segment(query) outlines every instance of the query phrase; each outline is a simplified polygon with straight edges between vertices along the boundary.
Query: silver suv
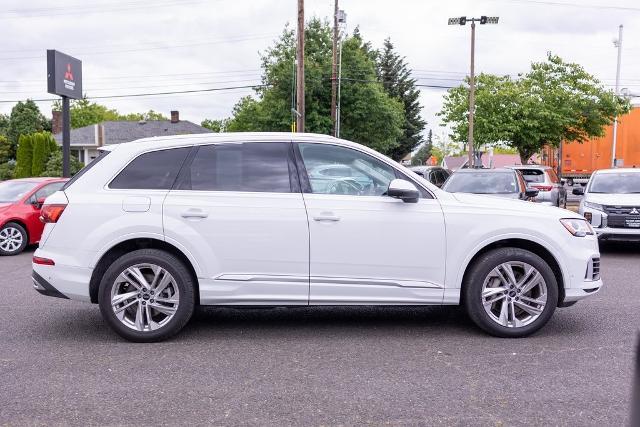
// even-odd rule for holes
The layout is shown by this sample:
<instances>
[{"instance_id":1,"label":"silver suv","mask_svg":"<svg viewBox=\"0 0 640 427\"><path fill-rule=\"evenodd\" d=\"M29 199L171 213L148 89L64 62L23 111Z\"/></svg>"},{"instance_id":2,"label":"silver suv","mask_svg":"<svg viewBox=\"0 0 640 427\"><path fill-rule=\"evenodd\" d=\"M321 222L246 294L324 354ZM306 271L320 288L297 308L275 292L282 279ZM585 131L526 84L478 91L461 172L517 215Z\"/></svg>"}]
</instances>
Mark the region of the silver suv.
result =
<instances>
[{"instance_id":1,"label":"silver suv","mask_svg":"<svg viewBox=\"0 0 640 427\"><path fill-rule=\"evenodd\" d=\"M551 204L558 207L566 208L567 200L567 194L563 181L559 179L555 171L550 166L530 165L509 166L509 168L520 171L528 186L537 189L539 192L533 201L547 204Z\"/></svg>"}]
</instances>

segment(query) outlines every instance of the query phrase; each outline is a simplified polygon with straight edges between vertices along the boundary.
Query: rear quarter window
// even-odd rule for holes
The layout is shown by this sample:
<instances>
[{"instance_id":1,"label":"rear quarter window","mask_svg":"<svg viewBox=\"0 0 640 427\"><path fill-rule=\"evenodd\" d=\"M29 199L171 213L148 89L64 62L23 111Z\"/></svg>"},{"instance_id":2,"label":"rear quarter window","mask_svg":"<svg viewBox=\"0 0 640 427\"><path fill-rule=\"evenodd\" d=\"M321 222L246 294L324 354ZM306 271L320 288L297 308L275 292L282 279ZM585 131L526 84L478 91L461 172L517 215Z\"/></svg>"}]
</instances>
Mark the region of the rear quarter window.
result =
<instances>
[{"instance_id":1,"label":"rear quarter window","mask_svg":"<svg viewBox=\"0 0 640 427\"><path fill-rule=\"evenodd\" d=\"M109 184L109 188L114 189L135 189L168 190L172 187L183 163L192 147L183 147L149 152L140 155L128 164Z\"/></svg>"}]
</instances>

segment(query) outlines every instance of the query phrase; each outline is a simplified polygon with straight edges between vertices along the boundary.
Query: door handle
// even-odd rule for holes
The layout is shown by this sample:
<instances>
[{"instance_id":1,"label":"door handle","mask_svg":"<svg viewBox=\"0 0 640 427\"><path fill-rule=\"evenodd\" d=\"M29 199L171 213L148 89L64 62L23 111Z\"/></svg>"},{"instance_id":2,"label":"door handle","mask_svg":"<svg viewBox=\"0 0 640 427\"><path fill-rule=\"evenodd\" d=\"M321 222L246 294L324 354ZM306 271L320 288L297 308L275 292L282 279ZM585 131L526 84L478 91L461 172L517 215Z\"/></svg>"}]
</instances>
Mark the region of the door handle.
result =
<instances>
[{"instance_id":1,"label":"door handle","mask_svg":"<svg viewBox=\"0 0 640 427\"><path fill-rule=\"evenodd\" d=\"M181 213L181 217L186 218L196 218L203 219L208 217L208 213L200 209L191 209L184 211Z\"/></svg>"},{"instance_id":2,"label":"door handle","mask_svg":"<svg viewBox=\"0 0 640 427\"><path fill-rule=\"evenodd\" d=\"M330 214L322 214L313 217L314 221L318 221L322 222L324 221L331 222L335 222L340 221L340 217Z\"/></svg>"}]
</instances>

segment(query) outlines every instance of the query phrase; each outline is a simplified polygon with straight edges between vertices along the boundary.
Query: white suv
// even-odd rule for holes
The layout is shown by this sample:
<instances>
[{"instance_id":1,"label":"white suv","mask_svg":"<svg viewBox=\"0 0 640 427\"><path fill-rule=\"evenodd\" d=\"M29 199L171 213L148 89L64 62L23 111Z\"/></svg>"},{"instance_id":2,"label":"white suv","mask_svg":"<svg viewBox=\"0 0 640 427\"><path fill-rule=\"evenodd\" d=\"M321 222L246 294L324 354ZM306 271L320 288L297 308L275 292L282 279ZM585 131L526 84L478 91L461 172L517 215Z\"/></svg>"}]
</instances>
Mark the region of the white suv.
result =
<instances>
[{"instance_id":1,"label":"white suv","mask_svg":"<svg viewBox=\"0 0 640 427\"><path fill-rule=\"evenodd\" d=\"M600 290L598 241L591 227L582 217L565 210L519 201L472 195L446 193L381 154L357 144L321 135L278 133L236 133L152 138L105 148L99 158L46 200L41 216L46 226L33 260L33 283L41 294L98 303L105 319L119 335L134 341L158 341L177 333L189 320L196 305L253 306L362 305L464 305L473 321L487 332L502 337L521 337L535 332L547 322L557 306L567 306Z\"/></svg>"}]
</instances>

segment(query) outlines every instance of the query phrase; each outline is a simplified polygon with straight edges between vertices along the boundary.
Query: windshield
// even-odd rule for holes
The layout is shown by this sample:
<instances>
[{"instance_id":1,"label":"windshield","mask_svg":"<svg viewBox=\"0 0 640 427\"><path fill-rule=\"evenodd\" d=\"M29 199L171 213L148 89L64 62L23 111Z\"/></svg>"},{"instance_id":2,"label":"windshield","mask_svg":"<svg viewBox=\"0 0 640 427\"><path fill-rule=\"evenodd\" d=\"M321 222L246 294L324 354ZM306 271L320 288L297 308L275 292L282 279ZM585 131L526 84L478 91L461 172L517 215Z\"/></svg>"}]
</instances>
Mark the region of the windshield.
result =
<instances>
[{"instance_id":1,"label":"windshield","mask_svg":"<svg viewBox=\"0 0 640 427\"><path fill-rule=\"evenodd\" d=\"M480 172L474 173L470 172L468 173L455 173L450 176L443 187L443 190L450 192L455 192L481 194L506 194L517 193L518 189L515 178L515 174L511 173L496 173Z\"/></svg>"},{"instance_id":2,"label":"windshield","mask_svg":"<svg viewBox=\"0 0 640 427\"><path fill-rule=\"evenodd\" d=\"M628 194L635 193L640 193L640 173L624 172L614 173L598 174L594 175L588 192L593 193Z\"/></svg>"},{"instance_id":3,"label":"windshield","mask_svg":"<svg viewBox=\"0 0 640 427\"><path fill-rule=\"evenodd\" d=\"M0 203L6 203L15 202L35 188L39 184L35 182L21 181L6 181L1 183L0 184Z\"/></svg>"}]
</instances>

